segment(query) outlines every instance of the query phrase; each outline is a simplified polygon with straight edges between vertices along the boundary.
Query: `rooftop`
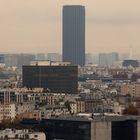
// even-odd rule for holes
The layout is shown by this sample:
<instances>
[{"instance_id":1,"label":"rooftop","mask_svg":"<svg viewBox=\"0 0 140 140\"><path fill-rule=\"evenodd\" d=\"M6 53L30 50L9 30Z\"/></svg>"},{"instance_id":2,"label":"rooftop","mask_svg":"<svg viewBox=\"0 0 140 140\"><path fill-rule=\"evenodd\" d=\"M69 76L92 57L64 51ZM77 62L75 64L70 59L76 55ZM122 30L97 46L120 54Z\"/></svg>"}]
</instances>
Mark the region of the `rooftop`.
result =
<instances>
[{"instance_id":1,"label":"rooftop","mask_svg":"<svg viewBox=\"0 0 140 140\"><path fill-rule=\"evenodd\" d=\"M77 121L90 122L94 122L109 121L109 122L116 121L123 121L132 120L136 120L140 121L140 117L138 116L98 116L90 118L77 116L62 116L58 117L53 117L46 120L57 120L61 121L59 120L66 121Z\"/></svg>"}]
</instances>

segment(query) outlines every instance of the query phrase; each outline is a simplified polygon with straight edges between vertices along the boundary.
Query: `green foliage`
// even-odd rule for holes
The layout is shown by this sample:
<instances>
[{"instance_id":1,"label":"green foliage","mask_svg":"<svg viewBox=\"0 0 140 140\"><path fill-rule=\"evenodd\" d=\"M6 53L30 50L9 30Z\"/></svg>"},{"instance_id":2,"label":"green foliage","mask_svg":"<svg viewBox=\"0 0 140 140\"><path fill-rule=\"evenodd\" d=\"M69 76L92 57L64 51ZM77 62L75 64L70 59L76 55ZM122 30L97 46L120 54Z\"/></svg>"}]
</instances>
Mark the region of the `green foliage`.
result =
<instances>
[{"instance_id":1,"label":"green foliage","mask_svg":"<svg viewBox=\"0 0 140 140\"><path fill-rule=\"evenodd\" d=\"M126 108L125 109L123 112L124 115L138 115L138 109L132 104L131 104Z\"/></svg>"},{"instance_id":2,"label":"green foliage","mask_svg":"<svg viewBox=\"0 0 140 140\"><path fill-rule=\"evenodd\" d=\"M2 123L2 125L6 127L10 126L12 122L11 123L11 119L3 119L1 123Z\"/></svg>"},{"instance_id":3,"label":"green foliage","mask_svg":"<svg viewBox=\"0 0 140 140\"><path fill-rule=\"evenodd\" d=\"M10 120L12 119L3 119L1 123L0 124L0 128L4 128L2 129L7 128L14 128L18 125L19 121L18 119Z\"/></svg>"}]
</instances>

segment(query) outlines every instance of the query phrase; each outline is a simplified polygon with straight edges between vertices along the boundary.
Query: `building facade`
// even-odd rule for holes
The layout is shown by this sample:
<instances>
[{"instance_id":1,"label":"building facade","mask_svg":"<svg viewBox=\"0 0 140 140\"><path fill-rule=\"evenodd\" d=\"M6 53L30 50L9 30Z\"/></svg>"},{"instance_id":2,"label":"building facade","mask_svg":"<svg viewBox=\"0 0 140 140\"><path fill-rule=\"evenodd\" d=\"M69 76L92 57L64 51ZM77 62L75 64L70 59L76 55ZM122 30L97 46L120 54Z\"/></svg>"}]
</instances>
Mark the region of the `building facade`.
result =
<instances>
[{"instance_id":1,"label":"building facade","mask_svg":"<svg viewBox=\"0 0 140 140\"><path fill-rule=\"evenodd\" d=\"M45 55L44 53L38 53L37 55L36 53L35 60L46 60Z\"/></svg>"},{"instance_id":2,"label":"building facade","mask_svg":"<svg viewBox=\"0 0 140 140\"><path fill-rule=\"evenodd\" d=\"M128 116L123 116L121 117L106 117L106 119L97 118L99 119L97 120L92 120L86 119L79 117L71 118L67 118L45 119L41 121L40 125L44 133L46 134L47 140L58 140L56 139L63 140L140 140L140 134L139 136L140 128L140 120L134 117L132 118Z\"/></svg>"},{"instance_id":3,"label":"building facade","mask_svg":"<svg viewBox=\"0 0 140 140\"><path fill-rule=\"evenodd\" d=\"M40 132L31 132L30 130L26 129L22 130L18 130L14 129L15 130L10 129L6 129L4 130L0 130L0 139L3 140L25 140L23 139L30 140L46 140L46 137L44 133Z\"/></svg>"},{"instance_id":4,"label":"building facade","mask_svg":"<svg viewBox=\"0 0 140 140\"><path fill-rule=\"evenodd\" d=\"M125 95L129 95L133 96L140 97L140 84L136 83L138 84L127 84L121 85L121 94Z\"/></svg>"},{"instance_id":5,"label":"building facade","mask_svg":"<svg viewBox=\"0 0 140 140\"><path fill-rule=\"evenodd\" d=\"M5 66L8 67L13 67L13 66L18 68L22 68L23 65L29 65L31 61L33 61L35 58L35 56L31 54L6 54L5 56L5 60L4 63L5 61Z\"/></svg>"},{"instance_id":6,"label":"building facade","mask_svg":"<svg viewBox=\"0 0 140 140\"><path fill-rule=\"evenodd\" d=\"M62 61L62 55L58 53L48 53L47 56L47 60L52 61Z\"/></svg>"},{"instance_id":7,"label":"building facade","mask_svg":"<svg viewBox=\"0 0 140 140\"><path fill-rule=\"evenodd\" d=\"M63 61L70 62L71 62L72 65L79 65L83 66L85 63L85 8L84 6L76 5L67 5L63 7Z\"/></svg>"},{"instance_id":8,"label":"building facade","mask_svg":"<svg viewBox=\"0 0 140 140\"><path fill-rule=\"evenodd\" d=\"M16 116L16 109L15 104L0 104L0 121L1 121L5 119L11 120L12 121Z\"/></svg>"},{"instance_id":9,"label":"building facade","mask_svg":"<svg viewBox=\"0 0 140 140\"><path fill-rule=\"evenodd\" d=\"M4 54L0 54L0 63L4 63L4 59L5 55Z\"/></svg>"},{"instance_id":10,"label":"building facade","mask_svg":"<svg viewBox=\"0 0 140 140\"><path fill-rule=\"evenodd\" d=\"M124 60L122 64L123 67L135 67L133 68L139 67L139 62L137 60L127 59L129 60Z\"/></svg>"},{"instance_id":11,"label":"building facade","mask_svg":"<svg viewBox=\"0 0 140 140\"><path fill-rule=\"evenodd\" d=\"M32 88L41 88L48 89L52 92L63 93L69 93L73 94L77 93L78 83L78 70L77 66L23 66L23 87Z\"/></svg>"},{"instance_id":12,"label":"building facade","mask_svg":"<svg viewBox=\"0 0 140 140\"><path fill-rule=\"evenodd\" d=\"M114 52L110 53L100 53L99 56L99 61L98 65L102 67L114 67L115 65L115 61L116 63L119 59L119 57L118 53Z\"/></svg>"}]
</instances>

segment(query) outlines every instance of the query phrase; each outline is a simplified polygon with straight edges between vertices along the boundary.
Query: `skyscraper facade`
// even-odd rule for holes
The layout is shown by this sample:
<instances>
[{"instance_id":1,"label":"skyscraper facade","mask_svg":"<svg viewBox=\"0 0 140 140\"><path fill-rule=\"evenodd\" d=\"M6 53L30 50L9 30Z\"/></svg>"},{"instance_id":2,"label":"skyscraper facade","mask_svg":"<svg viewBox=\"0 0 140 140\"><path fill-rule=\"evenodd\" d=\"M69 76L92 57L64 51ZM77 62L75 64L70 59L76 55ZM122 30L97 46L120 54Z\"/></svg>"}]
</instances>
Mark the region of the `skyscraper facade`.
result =
<instances>
[{"instance_id":1,"label":"skyscraper facade","mask_svg":"<svg viewBox=\"0 0 140 140\"><path fill-rule=\"evenodd\" d=\"M63 7L63 61L70 62L71 62L72 65L78 65L83 66L85 63L85 7L80 5L67 5Z\"/></svg>"}]
</instances>

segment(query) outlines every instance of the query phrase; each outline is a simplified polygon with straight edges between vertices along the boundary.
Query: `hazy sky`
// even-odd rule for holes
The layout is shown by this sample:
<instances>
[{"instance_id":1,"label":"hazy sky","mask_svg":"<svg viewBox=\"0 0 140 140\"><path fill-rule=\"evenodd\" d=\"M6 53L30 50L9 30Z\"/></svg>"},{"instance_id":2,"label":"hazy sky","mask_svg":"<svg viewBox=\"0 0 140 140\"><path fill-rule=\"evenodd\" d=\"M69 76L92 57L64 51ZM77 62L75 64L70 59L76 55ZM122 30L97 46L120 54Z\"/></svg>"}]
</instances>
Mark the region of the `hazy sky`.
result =
<instances>
[{"instance_id":1,"label":"hazy sky","mask_svg":"<svg viewBox=\"0 0 140 140\"><path fill-rule=\"evenodd\" d=\"M18 53L26 52L42 52L46 53L51 52L62 52L62 22L61 24L62 17L62 6L66 4L74 4L85 5L86 9L86 51L92 53L117 51L122 52L128 52L130 45L133 47L133 52L139 52L140 50L140 0L0 0L0 52L20 52Z\"/></svg>"}]
</instances>

